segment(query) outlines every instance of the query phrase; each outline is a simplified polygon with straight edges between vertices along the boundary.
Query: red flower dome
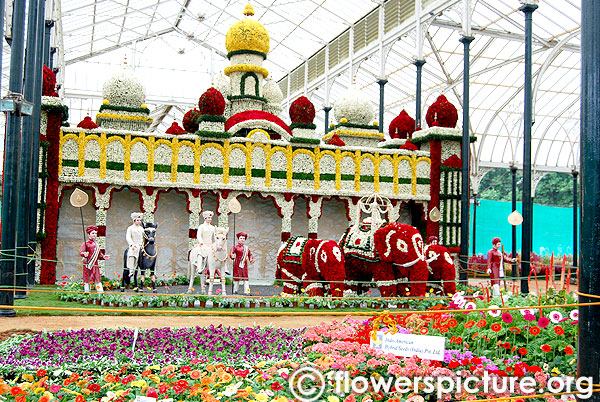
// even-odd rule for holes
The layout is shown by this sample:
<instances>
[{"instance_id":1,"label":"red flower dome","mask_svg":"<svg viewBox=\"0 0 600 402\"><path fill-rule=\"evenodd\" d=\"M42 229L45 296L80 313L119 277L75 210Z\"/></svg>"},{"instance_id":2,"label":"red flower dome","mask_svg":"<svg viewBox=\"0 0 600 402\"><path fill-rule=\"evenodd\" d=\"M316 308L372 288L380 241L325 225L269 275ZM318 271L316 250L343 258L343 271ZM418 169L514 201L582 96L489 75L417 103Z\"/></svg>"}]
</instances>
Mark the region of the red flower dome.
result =
<instances>
[{"instance_id":1,"label":"red flower dome","mask_svg":"<svg viewBox=\"0 0 600 402\"><path fill-rule=\"evenodd\" d=\"M327 144L337 146L345 146L345 142L336 134L334 134L327 142Z\"/></svg>"},{"instance_id":2,"label":"red flower dome","mask_svg":"<svg viewBox=\"0 0 600 402\"><path fill-rule=\"evenodd\" d=\"M272 123L276 126L270 125L277 130L284 130L287 134L292 135L291 129L289 127L285 122L278 117L270 113L259 110L248 110L236 114L230 117L225 124L225 130L229 131L238 124L247 121L258 121L264 121L269 122L268 124ZM281 139L280 134L272 134L270 139Z\"/></svg>"},{"instance_id":3,"label":"red flower dome","mask_svg":"<svg viewBox=\"0 0 600 402\"><path fill-rule=\"evenodd\" d=\"M77 126L77 127L85 129L93 129L98 128L98 124L97 126L93 120L92 120L90 116L86 116Z\"/></svg>"},{"instance_id":4,"label":"red flower dome","mask_svg":"<svg viewBox=\"0 0 600 402\"><path fill-rule=\"evenodd\" d=\"M54 72L49 68L45 65L43 65L43 81L42 96L51 96L58 97L58 93L55 91L56 81L56 77Z\"/></svg>"},{"instance_id":5,"label":"red flower dome","mask_svg":"<svg viewBox=\"0 0 600 402\"><path fill-rule=\"evenodd\" d=\"M201 114L197 109L191 109L183 116L182 123L183 127L187 133L194 133L198 130L199 126L198 119Z\"/></svg>"},{"instance_id":6,"label":"red flower dome","mask_svg":"<svg viewBox=\"0 0 600 402\"><path fill-rule=\"evenodd\" d=\"M442 165L447 167L456 168L462 168L462 160L455 154L454 154L444 161Z\"/></svg>"},{"instance_id":7,"label":"red flower dome","mask_svg":"<svg viewBox=\"0 0 600 402\"><path fill-rule=\"evenodd\" d=\"M409 140L407 140L405 144L402 145L398 148L412 151L418 150L419 148L418 146L414 144Z\"/></svg>"},{"instance_id":8,"label":"red flower dome","mask_svg":"<svg viewBox=\"0 0 600 402\"><path fill-rule=\"evenodd\" d=\"M213 87L211 87L201 96L198 103L200 115L223 115L225 108L225 101L223 96L218 90Z\"/></svg>"},{"instance_id":9,"label":"red flower dome","mask_svg":"<svg viewBox=\"0 0 600 402\"><path fill-rule=\"evenodd\" d=\"M314 106L310 100L304 96L301 96L294 101L290 106L289 113L292 123L296 123L309 124L313 123L315 116L315 110Z\"/></svg>"},{"instance_id":10,"label":"red flower dome","mask_svg":"<svg viewBox=\"0 0 600 402\"><path fill-rule=\"evenodd\" d=\"M438 126L442 127L455 128L458 120L458 115L456 107L448 101L444 95L440 95L434 103L429 108L425 117L427 124L431 127Z\"/></svg>"},{"instance_id":11,"label":"red flower dome","mask_svg":"<svg viewBox=\"0 0 600 402\"><path fill-rule=\"evenodd\" d=\"M171 126L166 130L165 134L181 135L186 133L186 132L182 127L181 128L177 122L173 122Z\"/></svg>"},{"instance_id":12,"label":"red flower dome","mask_svg":"<svg viewBox=\"0 0 600 402\"><path fill-rule=\"evenodd\" d=\"M393 119L389 126L389 134L391 138L409 138L415 130L415 120L409 116L407 112L403 109L397 117Z\"/></svg>"}]
</instances>

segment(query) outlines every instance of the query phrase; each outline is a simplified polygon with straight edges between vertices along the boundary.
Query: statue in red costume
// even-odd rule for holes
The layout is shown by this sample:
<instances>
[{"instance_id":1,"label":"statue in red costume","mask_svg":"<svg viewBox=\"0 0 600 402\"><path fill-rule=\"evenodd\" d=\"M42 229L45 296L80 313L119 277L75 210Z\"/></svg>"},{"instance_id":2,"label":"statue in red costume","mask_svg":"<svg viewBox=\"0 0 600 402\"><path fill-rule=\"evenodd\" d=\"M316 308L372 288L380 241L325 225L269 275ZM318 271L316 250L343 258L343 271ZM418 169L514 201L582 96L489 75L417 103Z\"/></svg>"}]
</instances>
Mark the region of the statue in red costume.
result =
<instances>
[{"instance_id":1,"label":"statue in red costume","mask_svg":"<svg viewBox=\"0 0 600 402\"><path fill-rule=\"evenodd\" d=\"M230 254L230 258L234 260L233 267L233 274L234 288L233 293L237 295L240 282L244 282L244 294L250 294L250 291L248 277L248 263L254 263L255 260L249 248L244 244L248 236L245 232L240 232L236 234L238 242L231 250Z\"/></svg>"},{"instance_id":2,"label":"statue in red costume","mask_svg":"<svg viewBox=\"0 0 600 402\"><path fill-rule=\"evenodd\" d=\"M86 228L86 232L88 235L88 240L83 243L80 248L80 254L82 258L83 268L84 291L89 292L90 288L90 283L94 283L97 291L99 292L103 292L103 286L102 288L100 269L98 263L99 260L107 260L111 256L102 254L99 246L96 241L98 226L91 225Z\"/></svg>"},{"instance_id":3,"label":"statue in red costume","mask_svg":"<svg viewBox=\"0 0 600 402\"><path fill-rule=\"evenodd\" d=\"M501 278L504 278L504 264L505 260L509 262L516 262L517 258L512 258L502 251L501 238L496 237L492 240L493 248L488 251L487 260L487 265L488 267L487 272L490 276L493 290L493 297L500 296L500 282Z\"/></svg>"}]
</instances>

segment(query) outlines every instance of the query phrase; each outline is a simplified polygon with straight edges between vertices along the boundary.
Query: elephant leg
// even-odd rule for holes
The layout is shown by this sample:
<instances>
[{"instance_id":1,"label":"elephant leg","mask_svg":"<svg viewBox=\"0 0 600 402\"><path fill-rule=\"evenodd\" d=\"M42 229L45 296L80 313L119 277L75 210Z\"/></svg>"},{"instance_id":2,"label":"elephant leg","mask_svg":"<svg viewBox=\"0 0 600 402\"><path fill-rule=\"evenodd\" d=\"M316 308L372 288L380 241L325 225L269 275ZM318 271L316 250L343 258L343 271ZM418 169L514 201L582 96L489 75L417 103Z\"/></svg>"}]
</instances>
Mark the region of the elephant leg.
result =
<instances>
[{"instance_id":1,"label":"elephant leg","mask_svg":"<svg viewBox=\"0 0 600 402\"><path fill-rule=\"evenodd\" d=\"M447 295L456 293L456 278L454 266L449 267L449 268L442 271L442 275L443 285L445 295Z\"/></svg>"},{"instance_id":2,"label":"elephant leg","mask_svg":"<svg viewBox=\"0 0 600 402\"><path fill-rule=\"evenodd\" d=\"M426 262L422 261L418 261L409 271L409 281L411 282L410 291L411 296L416 296L418 297L425 296L427 289L427 285L428 271Z\"/></svg>"},{"instance_id":3,"label":"elephant leg","mask_svg":"<svg viewBox=\"0 0 600 402\"><path fill-rule=\"evenodd\" d=\"M359 284L360 279L361 281L361 273L364 265L361 261L351 257L347 257L345 261L345 277L344 284L345 288L351 291L355 294L359 295L361 290Z\"/></svg>"},{"instance_id":4,"label":"elephant leg","mask_svg":"<svg viewBox=\"0 0 600 402\"><path fill-rule=\"evenodd\" d=\"M372 269L374 279L380 292L382 297L397 297L396 280L394 274L393 267L391 263L381 262L377 263L370 264Z\"/></svg>"}]
</instances>

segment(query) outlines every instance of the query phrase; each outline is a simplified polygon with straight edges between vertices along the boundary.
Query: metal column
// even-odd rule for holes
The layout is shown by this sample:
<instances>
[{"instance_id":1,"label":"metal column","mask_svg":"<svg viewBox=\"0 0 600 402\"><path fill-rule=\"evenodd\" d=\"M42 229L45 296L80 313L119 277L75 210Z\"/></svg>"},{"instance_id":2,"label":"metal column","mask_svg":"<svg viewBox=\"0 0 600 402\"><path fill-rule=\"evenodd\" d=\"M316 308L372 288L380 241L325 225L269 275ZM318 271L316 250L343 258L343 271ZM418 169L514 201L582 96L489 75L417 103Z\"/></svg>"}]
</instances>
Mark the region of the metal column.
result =
<instances>
[{"instance_id":1,"label":"metal column","mask_svg":"<svg viewBox=\"0 0 600 402\"><path fill-rule=\"evenodd\" d=\"M16 111L7 113L4 162L4 173L2 193L2 220L1 247L2 259L0 265L0 286L9 288L15 285L14 278L17 217L17 212L19 177L19 160L20 152L19 148L21 132L21 116L23 77L24 44L25 22L25 1L17 1L14 3L13 28L11 51L9 89L9 95L13 96ZM12 292L0 291L0 305L13 305L15 300ZM0 316L15 316L15 311L10 309L0 310Z\"/></svg>"},{"instance_id":2,"label":"metal column","mask_svg":"<svg viewBox=\"0 0 600 402\"><path fill-rule=\"evenodd\" d=\"M524 127L523 146L524 150L523 165L523 214L522 237L522 270L521 274L523 278L521 282L521 289L522 293L529 293L527 276L530 274L530 265L532 241L532 215L533 209L531 191L532 180L531 161L531 139L532 117L532 14L539 7L532 2L526 2L518 9L525 14L525 61L524 94Z\"/></svg>"},{"instance_id":3,"label":"metal column","mask_svg":"<svg viewBox=\"0 0 600 402\"><path fill-rule=\"evenodd\" d=\"M51 50L50 44L51 36L51 29L54 25L54 20L44 20L44 38L43 59L43 63L50 68L52 68L51 63L51 58L50 54Z\"/></svg>"},{"instance_id":4,"label":"metal column","mask_svg":"<svg viewBox=\"0 0 600 402\"><path fill-rule=\"evenodd\" d=\"M325 120L324 118L325 126L324 133L327 134L329 129L329 113L332 109L332 107L330 106L325 106L323 109L325 113Z\"/></svg>"},{"instance_id":5,"label":"metal column","mask_svg":"<svg viewBox=\"0 0 600 402\"><path fill-rule=\"evenodd\" d=\"M461 219L460 242L460 258L461 266L460 281L466 283L468 280L467 269L468 265L469 217L470 187L469 183L470 161L469 101L470 62L470 44L475 38L471 36L462 36L460 42L464 44L463 55L464 62L463 85L463 113L461 149L462 166L461 179Z\"/></svg>"},{"instance_id":6,"label":"metal column","mask_svg":"<svg viewBox=\"0 0 600 402\"><path fill-rule=\"evenodd\" d=\"M581 247L580 255L579 292L600 296L600 248L596 245L600 244L600 210L598 206L600 199L600 138L597 134L600 130L600 121L598 117L600 110L600 27L597 23L600 19L600 2L596 0L582 0L581 15L582 24L581 35L581 134L580 138L581 172L581 202L580 241L589 247ZM594 385L600 381L600 348L598 348L598 335L600 331L600 306L579 306L578 369L578 377L592 377ZM597 302L598 299L580 295L579 303ZM600 394L594 393L587 401L595 402L600 400Z\"/></svg>"},{"instance_id":7,"label":"metal column","mask_svg":"<svg viewBox=\"0 0 600 402\"><path fill-rule=\"evenodd\" d=\"M578 173L574 168L572 172L573 180L573 266L576 267L578 266L578 185L577 181Z\"/></svg>"},{"instance_id":8,"label":"metal column","mask_svg":"<svg viewBox=\"0 0 600 402\"><path fill-rule=\"evenodd\" d=\"M512 211L516 211L517 207L516 187L517 183L516 172L517 174L517 168L513 163L510 168L512 179L512 201L511 205L512 207ZM513 259L517 254L517 225L511 225L512 227L511 231L512 231L512 255ZM518 277L517 268L517 264L515 261L512 265L512 278Z\"/></svg>"},{"instance_id":9,"label":"metal column","mask_svg":"<svg viewBox=\"0 0 600 402\"><path fill-rule=\"evenodd\" d=\"M415 128L422 126L421 121L421 107L422 87L421 83L422 73L422 68L426 61L424 60L416 60L412 63L416 66L417 70L416 96L416 111L415 124Z\"/></svg>"},{"instance_id":10,"label":"metal column","mask_svg":"<svg viewBox=\"0 0 600 402\"><path fill-rule=\"evenodd\" d=\"M383 128L384 120L384 86L388 81L385 79L380 79L376 82L379 84L380 91L379 92L380 95L379 100L379 132L382 133L384 132L384 126Z\"/></svg>"},{"instance_id":11,"label":"metal column","mask_svg":"<svg viewBox=\"0 0 600 402\"><path fill-rule=\"evenodd\" d=\"M477 198L477 194L474 193L473 196L474 203L473 204L473 222L472 245L473 255L476 255L476 224L477 226L476 219L476 213L478 200Z\"/></svg>"}]
</instances>

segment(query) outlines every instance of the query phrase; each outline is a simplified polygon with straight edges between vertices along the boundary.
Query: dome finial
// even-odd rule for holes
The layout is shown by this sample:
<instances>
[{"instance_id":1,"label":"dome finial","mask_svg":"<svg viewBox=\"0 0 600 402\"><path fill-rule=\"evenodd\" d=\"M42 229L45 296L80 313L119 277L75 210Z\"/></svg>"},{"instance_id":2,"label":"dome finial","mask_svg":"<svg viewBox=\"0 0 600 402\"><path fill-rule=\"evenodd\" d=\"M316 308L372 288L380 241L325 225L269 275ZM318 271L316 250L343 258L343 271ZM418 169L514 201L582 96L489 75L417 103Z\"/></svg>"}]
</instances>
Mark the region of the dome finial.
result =
<instances>
[{"instance_id":1,"label":"dome finial","mask_svg":"<svg viewBox=\"0 0 600 402\"><path fill-rule=\"evenodd\" d=\"M243 14L246 16L254 16L255 14L252 6L249 2L245 7Z\"/></svg>"},{"instance_id":2,"label":"dome finial","mask_svg":"<svg viewBox=\"0 0 600 402\"><path fill-rule=\"evenodd\" d=\"M126 65L127 65L127 55L124 55L124 60L123 64Z\"/></svg>"}]
</instances>

